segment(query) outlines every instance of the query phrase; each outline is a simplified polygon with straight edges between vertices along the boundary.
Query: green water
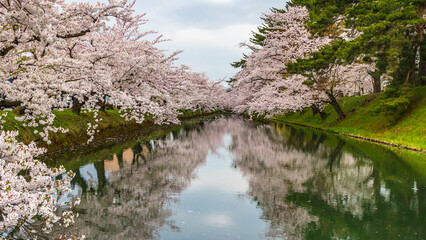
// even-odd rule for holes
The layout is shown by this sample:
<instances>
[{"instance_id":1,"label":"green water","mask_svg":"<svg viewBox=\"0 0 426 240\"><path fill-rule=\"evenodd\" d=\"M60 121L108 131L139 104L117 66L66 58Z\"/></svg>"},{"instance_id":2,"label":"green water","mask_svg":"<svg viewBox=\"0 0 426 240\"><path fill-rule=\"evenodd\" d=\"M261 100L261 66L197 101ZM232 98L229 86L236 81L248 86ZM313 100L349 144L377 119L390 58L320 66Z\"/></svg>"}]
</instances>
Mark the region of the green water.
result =
<instances>
[{"instance_id":1,"label":"green water","mask_svg":"<svg viewBox=\"0 0 426 240\"><path fill-rule=\"evenodd\" d=\"M176 129L155 140L142 140L114 146L85 154L76 154L67 166L77 172L72 184L73 192L67 198L81 197L82 202L76 210L80 213L75 228L89 239L407 239L426 239L426 158L424 154L414 153L387 148L377 145L309 129L279 124L259 125L237 118L227 117Z\"/></svg>"}]
</instances>

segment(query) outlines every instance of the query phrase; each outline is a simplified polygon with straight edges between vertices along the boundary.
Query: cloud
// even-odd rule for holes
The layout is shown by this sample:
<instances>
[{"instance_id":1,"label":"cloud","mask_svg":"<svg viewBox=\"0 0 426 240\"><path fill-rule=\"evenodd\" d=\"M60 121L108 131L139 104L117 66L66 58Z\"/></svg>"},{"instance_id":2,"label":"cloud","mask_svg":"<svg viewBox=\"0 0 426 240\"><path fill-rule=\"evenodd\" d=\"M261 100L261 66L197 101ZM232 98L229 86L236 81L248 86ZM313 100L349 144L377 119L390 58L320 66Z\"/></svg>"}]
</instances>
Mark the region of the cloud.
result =
<instances>
[{"instance_id":1,"label":"cloud","mask_svg":"<svg viewBox=\"0 0 426 240\"><path fill-rule=\"evenodd\" d=\"M212 79L220 79L224 77L232 77L237 71L229 65L231 62L238 61L242 56L242 52L248 51L239 47L239 43L246 41L251 37L251 31L256 29L256 25L248 24L236 24L233 25L210 29L206 28L187 27L185 28L175 28L173 32L166 36L172 40L169 42L161 43L160 47L168 49L180 49L184 52L180 54L178 63L187 65L191 67L193 71L204 72Z\"/></svg>"},{"instance_id":2,"label":"cloud","mask_svg":"<svg viewBox=\"0 0 426 240\"><path fill-rule=\"evenodd\" d=\"M231 0L207 0L207 2L214 4L228 4L234 2Z\"/></svg>"},{"instance_id":3,"label":"cloud","mask_svg":"<svg viewBox=\"0 0 426 240\"><path fill-rule=\"evenodd\" d=\"M237 24L213 29L189 28L177 29L171 37L174 43L181 45L181 44L191 46L200 46L219 47L225 49L232 49L236 48L239 43L246 41L251 37L251 31L256 29L256 25L246 24Z\"/></svg>"},{"instance_id":4,"label":"cloud","mask_svg":"<svg viewBox=\"0 0 426 240\"><path fill-rule=\"evenodd\" d=\"M233 76L237 71L230 66L231 62L236 61L242 57L242 53L247 51L236 46L240 43L247 41L251 36L251 31L256 29L257 25L261 24L260 16L262 12L267 12L269 8L274 7L283 8L287 0L173 0L137 0L135 7L137 13L147 13L146 17L150 20L147 25L142 28L145 30L155 30L164 35L165 39L171 39L171 42L163 43L159 46L170 51L179 50L184 50L181 56L179 63L188 65L194 69L194 71L206 72L208 76L214 79ZM76 1L89 1L94 3L98 0L66 0L67 2ZM100 0L99 1L106 2L109 0Z\"/></svg>"},{"instance_id":5,"label":"cloud","mask_svg":"<svg viewBox=\"0 0 426 240\"><path fill-rule=\"evenodd\" d=\"M230 228L233 224L232 218L229 216L222 214L210 214L212 215L207 215L204 219L205 224L208 226L220 228Z\"/></svg>"}]
</instances>

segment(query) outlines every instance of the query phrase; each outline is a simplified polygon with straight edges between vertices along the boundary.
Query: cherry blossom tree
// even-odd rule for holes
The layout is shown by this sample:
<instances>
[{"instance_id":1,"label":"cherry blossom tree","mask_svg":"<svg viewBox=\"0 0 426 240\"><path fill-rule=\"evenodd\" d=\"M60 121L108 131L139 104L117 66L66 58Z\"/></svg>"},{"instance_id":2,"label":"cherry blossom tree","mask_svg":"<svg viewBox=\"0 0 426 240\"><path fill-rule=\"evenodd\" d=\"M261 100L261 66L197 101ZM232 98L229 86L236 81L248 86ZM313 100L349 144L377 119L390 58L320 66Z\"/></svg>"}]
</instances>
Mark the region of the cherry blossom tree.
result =
<instances>
[{"instance_id":1,"label":"cherry blossom tree","mask_svg":"<svg viewBox=\"0 0 426 240\"><path fill-rule=\"evenodd\" d=\"M284 109L295 111L310 106L314 100L317 101L323 98L322 94L310 91L302 83L307 79L302 76L292 75L287 74L286 67L286 63L293 62L300 58L308 57L310 53L314 52L330 42L330 39L326 37L312 37L305 25L309 17L308 10L304 7L290 7L285 11L273 9L271 13L263 17L268 20L270 27L265 30L264 39L261 46L245 45L252 49L253 53L247 57L244 68L233 77L234 81L231 83L232 89L231 93L235 95L237 100L235 105L236 112L278 113Z\"/></svg>"},{"instance_id":2,"label":"cherry blossom tree","mask_svg":"<svg viewBox=\"0 0 426 240\"><path fill-rule=\"evenodd\" d=\"M75 202L63 203L69 207L62 210L62 216L57 214L57 204L60 197L69 190L69 185L73 175L71 171L66 174L65 168L49 168L43 163L34 159L37 156L44 153L45 149L37 148L33 142L29 145L25 145L16 141L17 132L8 132L0 131L0 189L1 193L0 198L0 230L2 233L2 237L9 236L22 236L28 238L42 238L50 234L54 225L67 226L74 222L76 215L68 209L78 203L78 198ZM61 175L63 177L59 179L55 178Z\"/></svg>"},{"instance_id":3,"label":"cherry blossom tree","mask_svg":"<svg viewBox=\"0 0 426 240\"><path fill-rule=\"evenodd\" d=\"M368 63L357 59L350 64L345 64L336 58L336 47L359 36L359 32L354 32L350 29L345 29L341 22L343 21L341 17L336 19L336 24L339 28L339 35L334 36L314 35L307 29L306 24L310 21L308 8L291 5L285 10L272 9L270 14L266 14L262 18L265 22L264 26L259 29L261 33L255 35L250 44L241 44L252 50L252 54L246 55L244 60L233 65L241 66L242 70L234 76L230 84L232 88L230 93L235 99L233 109L238 113L260 114L269 117L275 114L281 114L301 110L307 107L312 107L314 113L319 113L324 120L327 116L323 111L324 103L330 103L335 109L341 119L346 117L340 106L338 100L341 95L367 94L376 88L377 79L374 78L374 74L377 70L374 62Z\"/></svg>"},{"instance_id":4,"label":"cherry blossom tree","mask_svg":"<svg viewBox=\"0 0 426 240\"><path fill-rule=\"evenodd\" d=\"M20 103L25 108L25 115L18 119L31 126L45 125L47 130L42 132L44 139L48 139L48 134L54 119L51 109L55 107L62 109L70 104L68 98L72 97L72 111L79 113L82 107L93 110L97 105L104 106L107 97L114 106L121 108L124 117L142 122L146 114L153 115L158 123L167 122L177 122L177 110L180 106L171 93L170 79L183 77L189 78L180 83L188 84L185 88L190 92L197 93L209 83L204 76L184 73L184 68L173 66L178 51L169 56L165 55L164 51L155 47L156 43L164 41L160 36L153 41L142 40L145 36L155 32L151 31L144 32L139 29L145 23L144 14L134 15L133 6L135 2L119 1L111 1L107 4L69 3L51 0L40 3L36 1L25 1L20 4L15 2L3 4L1 9L8 18L4 17L8 27L3 31L2 52L3 73L0 77L4 79L11 78L14 82L0 81L1 93L6 94L9 99ZM107 25L108 17L114 17L117 23L111 27ZM27 20L40 17L35 24ZM67 131L62 129L53 129L57 131ZM47 8L50 14L44 14ZM48 29L42 32L39 28ZM194 93L190 101L194 101Z\"/></svg>"},{"instance_id":5,"label":"cherry blossom tree","mask_svg":"<svg viewBox=\"0 0 426 240\"><path fill-rule=\"evenodd\" d=\"M27 126L34 127L38 125L46 126L40 134L48 143L47 132L59 130L65 132L66 130L50 126L53 122L54 116L51 112L52 106L62 106L60 102L62 74L56 74L55 64L62 61L61 49L69 39L79 38L104 26L108 17L113 16L126 19L132 15L131 5L124 1L110 1L106 4L71 3L67 4L63 1L48 0L40 1L23 0L21 1L1 1L0 8L2 27L0 34L0 60L2 68L0 72L0 91L9 99L20 103L25 109L25 115L19 118ZM31 238L42 237L51 231L53 224L59 223L67 227L73 220L75 215L70 212L64 212L62 217L56 215L56 199L67 189L69 181L72 177L72 172L60 180L54 179L66 171L62 168L49 168L43 163L34 158L46 151L38 148L33 143L25 145L16 141L17 132L13 132L0 130L0 161L2 166L0 175L1 197L1 204L0 208L2 237L9 235L21 235Z\"/></svg>"},{"instance_id":6,"label":"cherry blossom tree","mask_svg":"<svg viewBox=\"0 0 426 240\"><path fill-rule=\"evenodd\" d=\"M0 81L2 92L6 94L9 99L18 101L27 110L26 118L33 120L37 118L48 118L51 107L62 104L60 100L63 77L53 66L65 61L62 51L67 42L72 39L80 39L89 33L94 32L105 26L109 16L126 19L131 18L133 6L125 1L110 1L106 4L100 3L94 5L86 3L72 3L68 4L63 1L50 0L42 1L2 1L0 10L4 26L1 32L0 59L2 67L1 79L13 78L14 82Z\"/></svg>"},{"instance_id":7,"label":"cherry blossom tree","mask_svg":"<svg viewBox=\"0 0 426 240\"><path fill-rule=\"evenodd\" d=\"M66 80L67 85L84 85L87 89L83 91L75 87L69 87L80 91L74 93L77 97L78 108L82 106L81 102L87 104L86 108L90 108L100 102L102 103L108 97L111 104L121 109L124 117L129 120L134 119L142 123L146 114L153 116L157 123L177 123L178 109L198 109L205 108L212 111L213 106L203 106L207 103L212 103L218 108L216 102L207 100L212 88L225 89L217 84L211 83L205 75L196 73L191 73L186 66L175 66L174 63L180 51L174 52L170 55L166 55L164 50L158 49L155 45L163 40L161 34L153 41L142 40L144 36L154 32L141 32L139 28L147 22L139 15L130 21L118 19L116 24L111 28L85 37L89 38L80 43L72 43L69 48L69 56L80 60L83 64L78 68L65 68L77 73L67 75L76 76L82 76L74 79Z\"/></svg>"},{"instance_id":8,"label":"cherry blossom tree","mask_svg":"<svg viewBox=\"0 0 426 240\"><path fill-rule=\"evenodd\" d=\"M135 2L111 0L106 3L68 3L63 0L28 0L10 1L0 0L0 18L2 22L0 33L0 93L6 95L8 99L18 103L24 110L24 114L16 118L25 126L33 127L42 126L43 132L33 131L49 144L49 132L64 132L68 130L52 126L54 119L53 108L63 109L70 106L75 113L79 113L82 108L95 112L93 116L98 121L103 120L98 117L97 111L102 110L108 97L108 103L120 109L122 116L127 120L135 119L139 123L143 121L146 115L151 115L157 123L178 123L177 117L181 109L196 109L213 110L222 108L221 94L225 94L224 86L209 81L205 75L190 72L185 66L175 66L178 51L168 55L155 45L163 40L161 35L154 40L144 40L145 36L155 32L140 29L146 22L143 14L135 16L133 7ZM44 237L52 233L53 227L58 225L67 226L73 222L75 215L68 211L62 211L62 217L58 215L57 198L68 189L68 184L73 175L62 168L50 169L36 158L46 150L35 147L34 143L27 145L17 142L16 137L19 133L0 130L0 164L2 168L0 172L0 230L7 236L23 236L29 238ZM96 132L97 124L89 124L87 130L91 142ZM113 18L117 23L112 24Z\"/></svg>"}]
</instances>

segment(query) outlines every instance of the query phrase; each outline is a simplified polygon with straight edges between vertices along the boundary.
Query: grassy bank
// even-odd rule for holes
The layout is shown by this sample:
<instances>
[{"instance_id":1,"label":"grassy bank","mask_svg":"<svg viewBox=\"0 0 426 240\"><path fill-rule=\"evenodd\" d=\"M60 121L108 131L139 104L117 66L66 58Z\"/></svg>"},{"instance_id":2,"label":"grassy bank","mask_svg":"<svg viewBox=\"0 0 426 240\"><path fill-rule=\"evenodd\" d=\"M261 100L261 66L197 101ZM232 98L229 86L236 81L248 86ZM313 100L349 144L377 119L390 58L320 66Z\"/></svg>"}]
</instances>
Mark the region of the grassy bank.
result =
<instances>
[{"instance_id":1,"label":"grassy bank","mask_svg":"<svg viewBox=\"0 0 426 240\"><path fill-rule=\"evenodd\" d=\"M100 141L100 144L93 144L89 147L72 149L65 151L56 152L45 154L40 159L50 166L55 167L64 166L66 169L75 171L83 165L105 159L112 158L113 154L121 153L125 150L133 147L137 144L146 144L151 140L161 139L172 132L178 132L182 129L187 130L202 122L212 120L216 116L222 115L222 113L215 113L200 115L196 115L191 112L192 119L185 115L186 120L182 120L182 124L178 125L164 125L141 129L143 131L138 131L133 134L128 134L122 137L116 137Z\"/></svg>"},{"instance_id":2,"label":"grassy bank","mask_svg":"<svg viewBox=\"0 0 426 240\"><path fill-rule=\"evenodd\" d=\"M89 138L86 131L89 123L93 124L98 124L99 133L95 133L95 141L101 141L109 138L121 136L131 133L141 131L147 131L153 128L157 128L152 119L148 118L142 124L138 124L134 121L125 121L116 109L99 112L99 116L103 120L96 123L93 118L93 113L81 113L80 115L72 113L69 109L62 111L53 111L56 116L53 126L62 127L70 130L66 133L51 133L49 138L52 142L52 144L48 145L43 141L39 134L34 133L35 130L42 131L41 127L38 128L24 127L21 122L15 120L16 114L12 112L9 112L7 117L2 120L6 120L3 125L5 130L19 131L18 140L27 144L33 141L39 146L47 148L49 152L69 149L78 146L86 145L87 141ZM182 121L206 115L215 114L210 112L194 111L182 111L182 113L179 117Z\"/></svg>"},{"instance_id":3,"label":"grassy bank","mask_svg":"<svg viewBox=\"0 0 426 240\"><path fill-rule=\"evenodd\" d=\"M388 143L397 146L401 146L426 151L426 87L419 87L407 93L403 98L390 98L384 94L373 94L364 96L350 97L345 97L341 99L341 107L348 117L343 120L339 120L335 111L330 105L326 106L324 110L329 116L323 121L319 115L314 115L311 109L304 110L306 111L276 116L271 119L318 128L329 131Z\"/></svg>"}]
</instances>

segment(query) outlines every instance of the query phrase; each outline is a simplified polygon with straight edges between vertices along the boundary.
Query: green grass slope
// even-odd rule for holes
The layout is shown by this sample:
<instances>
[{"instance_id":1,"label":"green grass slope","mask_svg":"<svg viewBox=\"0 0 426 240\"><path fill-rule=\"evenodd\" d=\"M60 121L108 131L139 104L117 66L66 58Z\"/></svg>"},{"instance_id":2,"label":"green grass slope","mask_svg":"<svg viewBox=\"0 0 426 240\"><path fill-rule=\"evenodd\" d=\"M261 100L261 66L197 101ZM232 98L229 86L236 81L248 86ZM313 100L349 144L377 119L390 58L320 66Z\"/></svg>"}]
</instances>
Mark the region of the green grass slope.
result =
<instances>
[{"instance_id":1,"label":"green grass slope","mask_svg":"<svg viewBox=\"0 0 426 240\"><path fill-rule=\"evenodd\" d=\"M276 116L271 120L277 120L320 128L326 130L368 138L385 142L392 144L426 151L426 87L419 87L410 91L402 98L391 98L387 97L383 94L373 94L364 96L350 97L345 97L340 100L343 111L347 114L347 118L339 122L336 112L330 105L326 106L324 110L329 116L323 121L318 114L315 116L310 108L302 112L293 113L280 116Z\"/></svg>"},{"instance_id":2,"label":"green grass slope","mask_svg":"<svg viewBox=\"0 0 426 240\"><path fill-rule=\"evenodd\" d=\"M53 126L62 127L69 130L67 133L50 133L49 138L52 142L52 144L48 145L43 141L39 134L35 134L34 131L42 132L42 128L40 127L35 128L23 126L22 122L15 120L16 114L13 112L8 112L8 115L4 118L5 122L3 125L4 130L19 131L18 140L27 144L33 141L37 143L38 146L47 148L50 152L74 147L78 145L86 145L87 141L89 138L86 131L88 127L88 123L94 124L98 124L99 133L95 133L95 140L100 140L119 136L138 131L145 130L156 127L152 119L148 117L146 119L142 124L138 124L134 121L125 121L120 115L117 109L107 110L104 112L99 112L99 116L103 120L96 123L93 118L93 113L83 112L79 115L72 112L68 109L61 111L52 111L56 115ZM182 121L206 115L214 114L210 112L194 111L183 111L179 117ZM0 114L4 114L1 110Z\"/></svg>"},{"instance_id":3,"label":"green grass slope","mask_svg":"<svg viewBox=\"0 0 426 240\"><path fill-rule=\"evenodd\" d=\"M42 141L42 139L39 134L34 133L35 130L42 131L41 127L34 128L30 127L24 127L21 122L15 120L16 114L10 111L5 119L3 126L5 130L19 131L18 140L27 144L33 141L39 145L37 146L47 147L49 151L54 151L75 146L84 144L89 138L86 132L88 127L88 123L95 124L93 117L93 113L82 113L79 115L73 113L67 109L63 111L53 111L56 116L53 125L57 127L62 127L70 130L66 133L50 133L49 139L52 141L52 144L48 145ZM95 138L105 138L113 136L123 131L131 131L141 127L133 121L126 121L121 117L117 110L106 110L106 112L99 112L99 115L103 120L97 123L99 126L100 133L95 134ZM146 121L143 125L152 125L152 122Z\"/></svg>"}]
</instances>

